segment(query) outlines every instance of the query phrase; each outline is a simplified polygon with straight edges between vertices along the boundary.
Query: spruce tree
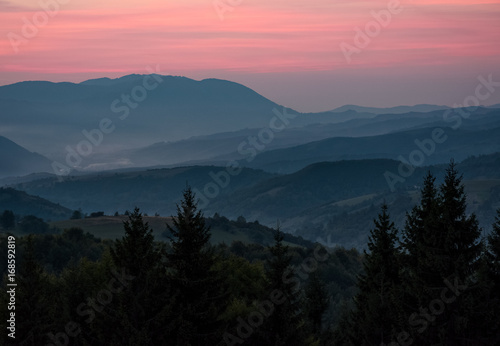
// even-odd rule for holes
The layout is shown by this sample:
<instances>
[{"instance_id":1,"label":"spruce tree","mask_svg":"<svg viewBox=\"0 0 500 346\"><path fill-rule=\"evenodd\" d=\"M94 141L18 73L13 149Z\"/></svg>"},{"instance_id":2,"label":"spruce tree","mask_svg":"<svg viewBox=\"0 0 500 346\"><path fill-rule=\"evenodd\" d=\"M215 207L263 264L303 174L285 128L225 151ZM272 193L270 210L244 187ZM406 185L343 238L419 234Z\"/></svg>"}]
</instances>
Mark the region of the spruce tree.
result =
<instances>
[{"instance_id":1,"label":"spruce tree","mask_svg":"<svg viewBox=\"0 0 500 346\"><path fill-rule=\"evenodd\" d=\"M477 268L477 262L481 253L482 244L479 240L481 233L478 221L475 214L467 215L466 211L467 207L466 198L462 181L462 176L459 176L455 163L452 161L447 169L444 182L441 186L440 190L442 202L442 223L444 228L445 238L445 249L446 253L449 257L449 262L441 268L451 275L455 276L463 282L467 281Z\"/></svg>"},{"instance_id":2,"label":"spruce tree","mask_svg":"<svg viewBox=\"0 0 500 346\"><path fill-rule=\"evenodd\" d=\"M143 221L139 208L135 208L133 213L129 215L128 220L123 223L125 234L121 240L117 240L114 246L111 250L111 255L115 265L119 268L123 267L127 269L129 274L137 277L142 276L150 269L159 265L161 260L162 255L160 250L154 243L154 237L151 229L148 223Z\"/></svg>"},{"instance_id":3,"label":"spruce tree","mask_svg":"<svg viewBox=\"0 0 500 346\"><path fill-rule=\"evenodd\" d=\"M397 230L389 217L387 205L384 204L377 220L374 220L375 228L371 230L368 245L369 252L365 252L364 265L364 273L359 276L358 284L359 292L354 298L355 306L350 327L356 329L347 334L352 336L351 345L366 345L390 343L398 328L399 304L396 289L400 283L398 250L396 246L397 236Z\"/></svg>"},{"instance_id":4,"label":"spruce tree","mask_svg":"<svg viewBox=\"0 0 500 346\"><path fill-rule=\"evenodd\" d=\"M435 234L440 232L436 228L439 215L439 199L435 185L435 179L429 171L424 180L424 184L421 190L421 202L419 206L415 206L407 216L405 229L403 233L403 243L405 250L404 258L412 263L408 263L413 267L418 265L419 258L428 251L432 246L431 241L435 240Z\"/></svg>"},{"instance_id":5,"label":"spruce tree","mask_svg":"<svg viewBox=\"0 0 500 346\"><path fill-rule=\"evenodd\" d=\"M177 205L177 215L172 218L173 227L166 225L171 234L171 242L172 252L168 254L169 277L174 287L176 298L174 304L174 310L177 315L173 324L173 344L186 345L201 345L214 344L222 339L222 325L218 318L227 305L223 278L215 269L216 255L209 243L211 234L209 228L205 225L205 221L201 211L197 209L197 202L191 188L187 187L183 193L183 199L181 205Z\"/></svg>"},{"instance_id":6,"label":"spruce tree","mask_svg":"<svg viewBox=\"0 0 500 346\"><path fill-rule=\"evenodd\" d=\"M268 322L264 323L262 330L266 340L271 345L277 346L286 345L303 345L303 339L301 301L301 296L300 283L293 279L294 273L289 252L289 247L283 244L284 235L280 230L278 225L274 236L275 244L269 248L271 256L266 262L266 276L268 280L268 291L281 297L280 304L276 304L273 313L268 317Z\"/></svg>"},{"instance_id":7,"label":"spruce tree","mask_svg":"<svg viewBox=\"0 0 500 346\"><path fill-rule=\"evenodd\" d=\"M424 179L421 191L421 204L416 206L406 216L406 221L402 239L402 284L400 288L402 299L402 307L404 312L402 316L402 323L407 323L410 316L429 303L437 293L432 291L432 287L442 287L441 271L436 269L436 258L441 256L437 252L443 251L444 243L444 235L441 228L441 213L440 209L441 201L435 183L435 178L429 171ZM426 329L419 329L416 333L421 339Z\"/></svg>"},{"instance_id":8,"label":"spruce tree","mask_svg":"<svg viewBox=\"0 0 500 346\"><path fill-rule=\"evenodd\" d=\"M467 327L472 323L471 306L472 296L469 290L473 284L473 276L476 272L482 245L479 240L480 230L475 214L467 215L466 197L462 180L456 169L456 165L452 161L446 171L445 179L437 191L434 186L434 179L429 173L425 179L420 206L415 207L407 217L404 235L405 266L403 271L406 284L406 311L409 316L407 329L411 330L415 342L430 344L434 343L459 344L471 339L475 333ZM442 300L442 291L454 296ZM439 305L431 306L432 301Z\"/></svg>"},{"instance_id":9,"label":"spruce tree","mask_svg":"<svg viewBox=\"0 0 500 346\"><path fill-rule=\"evenodd\" d=\"M164 249L155 243L152 231L148 223L144 221L139 209L135 208L124 223L125 235L121 240L117 240L111 251L111 257L116 268L113 270L126 278L126 284L119 293L113 296L112 304L107 305L104 313L107 317L106 322L103 318L103 327L108 323L119 323L121 331L107 339L117 344L132 344L139 345L156 344L165 342L165 325L168 319L170 292L162 259ZM113 278L112 273L109 278Z\"/></svg>"},{"instance_id":10,"label":"spruce tree","mask_svg":"<svg viewBox=\"0 0 500 346\"><path fill-rule=\"evenodd\" d=\"M456 169L456 164L452 161L446 171L444 182L440 188L440 194L442 201L441 208L442 216L441 223L444 235L444 246L441 257L436 259L437 268L442 271L442 277L449 282L457 281L463 284L465 290L457 299L456 303L446 307L442 316L443 321L440 326L439 319L436 318L441 341L457 344L467 339L472 344L476 336L476 331L469 328L473 321L472 317L474 309L474 275L477 270L483 244L480 240L481 231L475 214L467 215L466 211L467 205L462 178Z\"/></svg>"}]
</instances>

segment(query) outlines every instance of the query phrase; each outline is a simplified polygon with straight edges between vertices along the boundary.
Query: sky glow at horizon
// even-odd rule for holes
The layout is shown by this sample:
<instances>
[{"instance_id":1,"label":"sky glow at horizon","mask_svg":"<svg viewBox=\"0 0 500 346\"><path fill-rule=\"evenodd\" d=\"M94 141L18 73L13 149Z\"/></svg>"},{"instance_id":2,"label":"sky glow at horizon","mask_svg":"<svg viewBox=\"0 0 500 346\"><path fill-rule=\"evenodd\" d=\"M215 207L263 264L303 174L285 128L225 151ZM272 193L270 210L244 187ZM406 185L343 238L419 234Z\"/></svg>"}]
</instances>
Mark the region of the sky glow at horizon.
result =
<instances>
[{"instance_id":1,"label":"sky glow at horizon","mask_svg":"<svg viewBox=\"0 0 500 346\"><path fill-rule=\"evenodd\" d=\"M33 22L33 17L44 18L41 3L58 3L57 0L0 0L0 86L26 80L39 80L79 82L90 78L109 77L113 78L132 73L147 74L146 67L159 65L164 75L182 75L193 79L220 78L243 83L276 102L304 111L326 110L349 103L371 106L392 106L402 104L431 103L446 104L459 103L474 90L479 75L493 74L495 80L500 80L500 1L485 0L475 4L465 1L400 1L401 13L393 14L387 26L380 26L380 30L359 53L351 54L349 64L339 46L344 43L355 47L355 28L365 29L366 24L374 21L372 11L386 10L391 1L368 1L242 0L225 12L221 21L212 0L186 0L182 1L136 0L61 0L58 11L49 16L46 24L38 26L36 36L25 38L22 31L25 21ZM484 104L500 103L499 91ZM22 39L15 52L12 43L13 37ZM229 5L229 0L219 1Z\"/></svg>"}]
</instances>

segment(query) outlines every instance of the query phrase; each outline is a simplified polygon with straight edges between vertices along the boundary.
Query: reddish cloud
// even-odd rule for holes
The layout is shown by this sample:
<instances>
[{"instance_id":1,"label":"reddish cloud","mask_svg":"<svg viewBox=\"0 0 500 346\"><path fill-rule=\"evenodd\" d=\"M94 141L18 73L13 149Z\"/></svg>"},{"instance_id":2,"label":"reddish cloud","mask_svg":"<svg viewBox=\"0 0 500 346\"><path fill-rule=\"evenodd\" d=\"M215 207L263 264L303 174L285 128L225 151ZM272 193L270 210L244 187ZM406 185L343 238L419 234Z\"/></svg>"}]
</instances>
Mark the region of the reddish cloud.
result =
<instances>
[{"instance_id":1,"label":"reddish cloud","mask_svg":"<svg viewBox=\"0 0 500 346\"><path fill-rule=\"evenodd\" d=\"M351 64L347 63L340 49L340 43L354 44L355 28L364 29L366 24L374 20L370 12L385 10L389 1L319 1L291 0L284 1L242 0L240 5L225 13L222 22L210 1L188 0L176 3L160 1L114 1L105 2L74 0L60 6L60 11L52 17L48 16L47 24L39 28L37 34L19 44L16 54L9 39L22 37L23 18L32 22L34 16L42 11L36 1L18 1L0 1L0 73L12 76L30 73L79 75L112 72L118 73L143 72L148 64L159 64L165 73L190 73L197 71L275 72L359 69L374 69L388 65L413 67L446 64L458 65L490 63L500 58L500 47L496 43L500 41L500 1L485 0L475 4L465 1L439 0L401 1L402 12L392 16L390 23L358 54L353 54Z\"/></svg>"}]
</instances>

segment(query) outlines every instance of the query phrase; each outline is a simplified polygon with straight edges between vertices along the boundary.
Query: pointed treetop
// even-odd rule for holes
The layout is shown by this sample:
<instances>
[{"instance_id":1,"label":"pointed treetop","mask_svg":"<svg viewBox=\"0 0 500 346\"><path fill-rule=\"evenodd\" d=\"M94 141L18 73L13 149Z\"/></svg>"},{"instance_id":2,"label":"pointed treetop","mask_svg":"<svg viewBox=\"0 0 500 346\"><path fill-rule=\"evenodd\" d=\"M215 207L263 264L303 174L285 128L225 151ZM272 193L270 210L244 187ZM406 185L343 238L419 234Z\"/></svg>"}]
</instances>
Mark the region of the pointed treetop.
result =
<instances>
[{"instance_id":1,"label":"pointed treetop","mask_svg":"<svg viewBox=\"0 0 500 346\"><path fill-rule=\"evenodd\" d=\"M389 249L393 249L395 245L397 234L397 230L395 227L394 222L390 221L390 216L388 212L388 206L384 203L381 208L381 213L379 214L377 219L374 219L375 228L372 230L370 232L368 247L372 253L378 250L384 251Z\"/></svg>"},{"instance_id":2,"label":"pointed treetop","mask_svg":"<svg viewBox=\"0 0 500 346\"><path fill-rule=\"evenodd\" d=\"M274 233L274 237L275 243L271 248L270 246L270 251L273 255L278 256L287 252L289 247L284 245L283 246L284 234L280 229L280 225L278 220L276 231Z\"/></svg>"},{"instance_id":3,"label":"pointed treetop","mask_svg":"<svg viewBox=\"0 0 500 346\"><path fill-rule=\"evenodd\" d=\"M425 210L429 210L427 209L432 208L437 196L437 189L435 185L435 181L436 179L429 170L427 174L424 179L424 184L421 190L421 200L422 208Z\"/></svg>"},{"instance_id":4,"label":"pointed treetop","mask_svg":"<svg viewBox=\"0 0 500 346\"><path fill-rule=\"evenodd\" d=\"M150 268L159 260L160 256L159 250L155 248L153 231L149 226L148 222L144 222L140 210L136 207L133 212L128 216L128 220L123 222L125 233L121 240L116 240L114 246L111 250L111 256L115 265L119 267L124 267L135 276L145 271L144 268Z\"/></svg>"},{"instance_id":5,"label":"pointed treetop","mask_svg":"<svg viewBox=\"0 0 500 346\"><path fill-rule=\"evenodd\" d=\"M446 171L444 182L440 187L440 193L443 205L449 214L449 221L455 220L465 215L466 207L466 195L464 191L464 186L462 182L463 176L457 171L455 162L452 159Z\"/></svg>"},{"instance_id":6,"label":"pointed treetop","mask_svg":"<svg viewBox=\"0 0 500 346\"><path fill-rule=\"evenodd\" d=\"M177 215L172 217L173 227L167 224L167 228L171 234L170 238L175 255L172 258L179 256L183 258L191 253L195 254L201 252L204 247L208 245L211 236L210 227L205 226L205 221L202 212L197 209L197 204L195 194L188 185L183 192L183 199L180 204L177 204Z\"/></svg>"}]
</instances>

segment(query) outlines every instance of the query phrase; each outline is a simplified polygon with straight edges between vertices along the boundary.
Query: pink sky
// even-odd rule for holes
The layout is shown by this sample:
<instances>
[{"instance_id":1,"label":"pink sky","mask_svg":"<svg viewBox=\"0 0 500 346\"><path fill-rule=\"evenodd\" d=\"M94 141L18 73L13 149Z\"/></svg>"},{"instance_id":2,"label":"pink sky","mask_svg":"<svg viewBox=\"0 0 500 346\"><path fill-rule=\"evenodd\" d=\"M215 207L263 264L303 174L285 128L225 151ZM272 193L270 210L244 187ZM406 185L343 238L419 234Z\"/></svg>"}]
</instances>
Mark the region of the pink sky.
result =
<instances>
[{"instance_id":1,"label":"pink sky","mask_svg":"<svg viewBox=\"0 0 500 346\"><path fill-rule=\"evenodd\" d=\"M354 45L355 27L364 29L366 24L374 20L369 12L384 10L391 1L321 0L216 0L232 8L220 19L214 7L214 0L24 0L0 0L0 86L24 80L79 81L102 76L117 77L131 73L146 73L146 67L159 65L162 75L182 75L196 79L212 77L227 79L245 84L276 102L305 111L327 110L348 103L377 106L424 103L454 104L460 102L473 91L479 75L493 74L495 80L500 80L500 1L407 0L400 3L402 11L392 15L389 24L372 37L368 45L352 56L349 64L340 48L341 43ZM42 21L33 37L23 38L24 19L33 23L34 16ZM39 3L59 3L59 10L44 23L44 11ZM500 90L484 102L489 104L500 103ZM13 37L23 40L15 50L11 41Z\"/></svg>"}]
</instances>

